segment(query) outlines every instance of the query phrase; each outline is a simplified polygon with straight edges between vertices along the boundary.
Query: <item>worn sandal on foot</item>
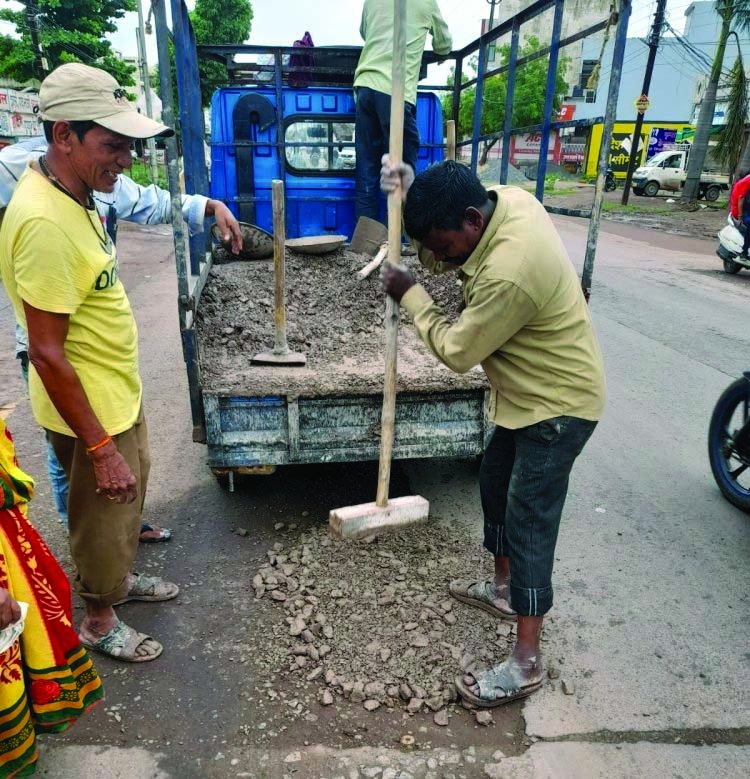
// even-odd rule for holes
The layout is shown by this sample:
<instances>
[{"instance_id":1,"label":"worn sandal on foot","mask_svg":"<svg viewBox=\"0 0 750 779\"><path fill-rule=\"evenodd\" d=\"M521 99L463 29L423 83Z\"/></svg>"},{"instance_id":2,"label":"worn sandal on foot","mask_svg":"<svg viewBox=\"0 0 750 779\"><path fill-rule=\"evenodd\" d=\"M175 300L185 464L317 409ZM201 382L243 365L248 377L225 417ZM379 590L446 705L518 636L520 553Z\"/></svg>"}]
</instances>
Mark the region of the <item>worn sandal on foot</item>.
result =
<instances>
[{"instance_id":1,"label":"worn sandal on foot","mask_svg":"<svg viewBox=\"0 0 750 779\"><path fill-rule=\"evenodd\" d=\"M479 686L479 695L472 691L465 682L463 676L457 676L454 681L459 694L466 701L482 708L491 708L506 704L527 697L539 689L542 684L541 677L538 681L529 682L520 675L507 660L497 666L472 675Z\"/></svg>"},{"instance_id":2,"label":"worn sandal on foot","mask_svg":"<svg viewBox=\"0 0 750 779\"><path fill-rule=\"evenodd\" d=\"M155 527L146 522L142 522L139 538L140 543L149 544L169 542L172 536L172 532L169 528Z\"/></svg>"},{"instance_id":3,"label":"worn sandal on foot","mask_svg":"<svg viewBox=\"0 0 750 779\"><path fill-rule=\"evenodd\" d=\"M492 581L481 581L469 582L462 580L454 580L449 585L449 592L457 600L482 609L496 617L503 619L516 621L517 616L516 612L510 606L507 600L494 597ZM506 606L506 608L497 605L498 600Z\"/></svg>"},{"instance_id":4,"label":"worn sandal on foot","mask_svg":"<svg viewBox=\"0 0 750 779\"><path fill-rule=\"evenodd\" d=\"M163 653L163 646L148 635L139 632L119 620L116 625L107 633L94 641L89 641L79 634L80 643L88 649L96 651L118 660L135 663L153 661ZM146 655L138 655L136 651L140 648L151 649L150 653Z\"/></svg>"},{"instance_id":5,"label":"worn sandal on foot","mask_svg":"<svg viewBox=\"0 0 750 779\"><path fill-rule=\"evenodd\" d=\"M129 591L126 597L115 603L114 605L119 605L131 601L158 602L170 600L176 597L180 592L179 588L176 584L166 581L159 577L150 577L143 574L136 574L136 579Z\"/></svg>"}]
</instances>

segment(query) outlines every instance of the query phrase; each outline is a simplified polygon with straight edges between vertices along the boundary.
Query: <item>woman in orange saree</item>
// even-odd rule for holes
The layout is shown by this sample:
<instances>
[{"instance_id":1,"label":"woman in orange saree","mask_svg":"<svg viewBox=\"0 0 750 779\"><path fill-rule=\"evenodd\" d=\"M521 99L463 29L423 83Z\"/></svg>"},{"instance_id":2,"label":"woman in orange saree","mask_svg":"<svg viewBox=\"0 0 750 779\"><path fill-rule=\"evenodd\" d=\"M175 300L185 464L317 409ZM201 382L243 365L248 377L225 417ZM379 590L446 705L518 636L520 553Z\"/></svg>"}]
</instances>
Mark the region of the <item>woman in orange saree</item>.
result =
<instances>
[{"instance_id":1,"label":"woman in orange saree","mask_svg":"<svg viewBox=\"0 0 750 779\"><path fill-rule=\"evenodd\" d=\"M0 655L0 779L33 774L38 757L36 739L37 734L62 732L103 697L101 682L73 626L70 586L67 577L42 539L26 518L26 509L33 493L34 481L18 467L12 437L0 418L0 630L17 621L21 612L17 602L28 603L24 629L19 638Z\"/></svg>"}]
</instances>

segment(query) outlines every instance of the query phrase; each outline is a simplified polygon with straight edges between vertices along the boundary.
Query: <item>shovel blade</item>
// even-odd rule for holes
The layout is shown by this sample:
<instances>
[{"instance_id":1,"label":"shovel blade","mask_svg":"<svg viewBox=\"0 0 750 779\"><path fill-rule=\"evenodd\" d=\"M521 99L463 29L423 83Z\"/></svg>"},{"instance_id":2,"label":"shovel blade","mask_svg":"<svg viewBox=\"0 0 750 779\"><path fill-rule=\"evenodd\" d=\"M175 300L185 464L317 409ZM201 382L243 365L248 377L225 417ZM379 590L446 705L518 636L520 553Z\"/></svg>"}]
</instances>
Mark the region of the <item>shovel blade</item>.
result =
<instances>
[{"instance_id":1,"label":"shovel blade","mask_svg":"<svg viewBox=\"0 0 750 779\"><path fill-rule=\"evenodd\" d=\"M298 353L290 351L282 352L269 351L256 354L251 361L254 364L303 366L306 364L306 355L302 353Z\"/></svg>"}]
</instances>

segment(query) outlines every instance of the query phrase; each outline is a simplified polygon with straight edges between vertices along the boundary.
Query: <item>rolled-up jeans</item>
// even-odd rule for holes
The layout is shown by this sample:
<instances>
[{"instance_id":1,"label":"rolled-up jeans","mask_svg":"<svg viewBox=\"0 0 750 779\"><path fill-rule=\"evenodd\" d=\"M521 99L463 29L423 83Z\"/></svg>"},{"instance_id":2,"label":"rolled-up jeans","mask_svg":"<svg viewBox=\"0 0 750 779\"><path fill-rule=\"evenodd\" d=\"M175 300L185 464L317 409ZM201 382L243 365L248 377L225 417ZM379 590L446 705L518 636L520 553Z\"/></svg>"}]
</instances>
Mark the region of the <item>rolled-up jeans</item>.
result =
<instances>
[{"instance_id":1,"label":"rolled-up jeans","mask_svg":"<svg viewBox=\"0 0 750 779\"><path fill-rule=\"evenodd\" d=\"M494 556L507 556L510 560L510 604L519 616L543 616L553 605L552 574L556 544L572 466L596 427L596 422L569 416L560 416L518 429L496 427L485 453L480 470L480 489L484 518L484 546Z\"/></svg>"}]
</instances>

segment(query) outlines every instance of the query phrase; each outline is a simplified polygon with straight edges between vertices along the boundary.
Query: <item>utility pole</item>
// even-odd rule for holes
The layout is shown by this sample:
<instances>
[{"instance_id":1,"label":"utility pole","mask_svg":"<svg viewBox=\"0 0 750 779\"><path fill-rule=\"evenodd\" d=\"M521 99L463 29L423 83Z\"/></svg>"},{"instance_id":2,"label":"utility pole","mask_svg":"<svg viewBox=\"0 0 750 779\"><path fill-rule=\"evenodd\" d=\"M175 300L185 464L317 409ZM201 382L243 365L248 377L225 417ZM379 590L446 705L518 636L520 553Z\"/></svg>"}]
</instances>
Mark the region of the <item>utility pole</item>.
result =
<instances>
[{"instance_id":1,"label":"utility pole","mask_svg":"<svg viewBox=\"0 0 750 779\"><path fill-rule=\"evenodd\" d=\"M486 0L490 6L490 13L487 32L491 32L494 25L495 4L499 5L500 0ZM490 60L494 61L496 48L496 44L493 42L489 48L487 60L487 65L488 69Z\"/></svg>"},{"instance_id":2,"label":"utility pole","mask_svg":"<svg viewBox=\"0 0 750 779\"><path fill-rule=\"evenodd\" d=\"M146 113L149 118L153 118L153 113L150 82L147 59L143 14L141 4L141 0L136 0L137 11L138 15L137 41L138 47L138 63L140 72L140 76L143 87L145 101ZM149 151L152 182L156 185L158 170L156 155L156 144L154 138L149 138L147 142Z\"/></svg>"},{"instance_id":3,"label":"utility pole","mask_svg":"<svg viewBox=\"0 0 750 779\"><path fill-rule=\"evenodd\" d=\"M666 0L658 0L653 22L648 41L649 51L641 95L648 96L656 55L658 48L665 15ZM636 167L640 142L640 137L645 111L638 111L631 144L628 167L621 200L622 205L627 205L631 186L632 177Z\"/></svg>"},{"instance_id":4,"label":"utility pole","mask_svg":"<svg viewBox=\"0 0 750 779\"><path fill-rule=\"evenodd\" d=\"M49 71L48 61L44 55L39 36L37 13L37 9L33 0L24 0L26 11L27 24L30 30L35 58L34 63L34 71L36 76L39 81L43 80Z\"/></svg>"}]
</instances>

